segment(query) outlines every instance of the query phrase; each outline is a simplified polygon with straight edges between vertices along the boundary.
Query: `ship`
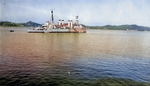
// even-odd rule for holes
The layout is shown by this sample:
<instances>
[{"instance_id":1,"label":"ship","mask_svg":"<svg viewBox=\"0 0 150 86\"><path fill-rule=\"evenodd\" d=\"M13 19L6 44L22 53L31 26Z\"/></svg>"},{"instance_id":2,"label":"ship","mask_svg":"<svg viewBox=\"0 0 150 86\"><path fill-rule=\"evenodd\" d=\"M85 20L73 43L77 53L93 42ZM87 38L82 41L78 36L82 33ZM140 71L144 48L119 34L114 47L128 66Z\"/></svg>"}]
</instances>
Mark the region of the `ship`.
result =
<instances>
[{"instance_id":1,"label":"ship","mask_svg":"<svg viewBox=\"0 0 150 86\"><path fill-rule=\"evenodd\" d=\"M79 23L78 18L79 16L74 17L76 18L75 22L72 21L74 20L68 20L67 24L66 22L65 24L64 20L60 20L59 19L58 24L54 24L53 10L51 11L52 21L51 22L47 21L46 22L46 23L42 25L42 27L31 29L33 30L28 30L28 33L86 33L86 26L82 24Z\"/></svg>"}]
</instances>

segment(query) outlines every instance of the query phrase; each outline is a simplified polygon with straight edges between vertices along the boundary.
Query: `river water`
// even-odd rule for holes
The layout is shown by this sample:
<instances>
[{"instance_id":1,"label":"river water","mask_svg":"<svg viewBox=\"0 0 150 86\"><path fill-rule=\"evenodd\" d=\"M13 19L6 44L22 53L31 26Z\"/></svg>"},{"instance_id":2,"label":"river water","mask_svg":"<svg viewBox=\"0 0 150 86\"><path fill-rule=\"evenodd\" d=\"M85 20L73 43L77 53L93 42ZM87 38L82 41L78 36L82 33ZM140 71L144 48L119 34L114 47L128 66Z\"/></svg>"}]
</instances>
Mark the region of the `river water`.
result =
<instances>
[{"instance_id":1,"label":"river water","mask_svg":"<svg viewBox=\"0 0 150 86\"><path fill-rule=\"evenodd\" d=\"M87 30L87 33L26 33L29 28L23 27L24 28L16 27L0 27L0 77L10 77L12 78L16 76L27 76L37 75L41 76L54 75L58 75L78 78L83 79L81 78L92 79L96 79L104 77L112 77L132 79L132 80L150 82L150 32L142 31L130 31L108 30ZM16 32L9 32L10 29L14 29Z\"/></svg>"}]
</instances>

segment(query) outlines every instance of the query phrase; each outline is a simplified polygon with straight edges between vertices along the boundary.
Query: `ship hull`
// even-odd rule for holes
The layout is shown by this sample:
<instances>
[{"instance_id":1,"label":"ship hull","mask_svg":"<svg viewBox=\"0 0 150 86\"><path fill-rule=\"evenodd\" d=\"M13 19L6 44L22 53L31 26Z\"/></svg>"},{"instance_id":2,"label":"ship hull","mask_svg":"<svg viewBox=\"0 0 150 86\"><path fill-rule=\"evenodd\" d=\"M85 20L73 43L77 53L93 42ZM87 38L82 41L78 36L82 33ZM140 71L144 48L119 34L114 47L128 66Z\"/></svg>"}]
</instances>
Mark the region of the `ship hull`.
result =
<instances>
[{"instance_id":1,"label":"ship hull","mask_svg":"<svg viewBox=\"0 0 150 86\"><path fill-rule=\"evenodd\" d=\"M86 33L86 29L54 29L50 31L48 32L50 33Z\"/></svg>"},{"instance_id":2,"label":"ship hull","mask_svg":"<svg viewBox=\"0 0 150 86\"><path fill-rule=\"evenodd\" d=\"M51 33L69 33L69 29L52 29L48 32Z\"/></svg>"},{"instance_id":3,"label":"ship hull","mask_svg":"<svg viewBox=\"0 0 150 86\"><path fill-rule=\"evenodd\" d=\"M52 29L50 30L28 30L28 33L86 33L86 29Z\"/></svg>"},{"instance_id":4,"label":"ship hull","mask_svg":"<svg viewBox=\"0 0 150 86\"><path fill-rule=\"evenodd\" d=\"M28 30L28 33L45 33L45 31L43 30Z\"/></svg>"}]
</instances>

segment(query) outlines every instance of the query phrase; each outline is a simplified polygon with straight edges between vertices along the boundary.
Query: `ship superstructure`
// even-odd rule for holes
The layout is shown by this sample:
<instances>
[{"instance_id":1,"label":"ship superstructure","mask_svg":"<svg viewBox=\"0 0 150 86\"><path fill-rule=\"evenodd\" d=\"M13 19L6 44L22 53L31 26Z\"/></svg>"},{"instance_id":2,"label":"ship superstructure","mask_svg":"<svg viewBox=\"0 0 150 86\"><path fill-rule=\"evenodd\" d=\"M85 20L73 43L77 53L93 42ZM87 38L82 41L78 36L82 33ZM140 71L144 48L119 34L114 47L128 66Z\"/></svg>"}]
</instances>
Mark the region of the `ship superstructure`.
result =
<instances>
[{"instance_id":1,"label":"ship superstructure","mask_svg":"<svg viewBox=\"0 0 150 86\"><path fill-rule=\"evenodd\" d=\"M66 22L65 24L64 20L60 20L59 19L58 24L55 25L54 22L53 11L51 11L52 21L51 22L47 21L46 22L46 23L42 25L42 27L44 30L44 32L55 33L86 33L86 26L79 23L78 18L78 16L76 16L76 20L74 23L72 20L68 20L67 24Z\"/></svg>"}]
</instances>

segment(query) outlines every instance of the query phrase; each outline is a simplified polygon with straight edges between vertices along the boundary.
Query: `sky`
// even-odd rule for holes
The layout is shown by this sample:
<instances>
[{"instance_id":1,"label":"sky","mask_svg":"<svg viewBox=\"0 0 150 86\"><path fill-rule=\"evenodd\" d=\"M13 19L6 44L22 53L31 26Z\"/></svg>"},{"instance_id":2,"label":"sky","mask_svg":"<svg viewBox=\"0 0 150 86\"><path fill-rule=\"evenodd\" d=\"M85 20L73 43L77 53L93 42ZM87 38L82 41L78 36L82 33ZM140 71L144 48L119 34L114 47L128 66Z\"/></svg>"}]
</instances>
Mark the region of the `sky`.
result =
<instances>
[{"instance_id":1,"label":"sky","mask_svg":"<svg viewBox=\"0 0 150 86\"><path fill-rule=\"evenodd\" d=\"M79 16L79 22L85 25L91 26L95 26L114 25L122 25L127 24L129 25L134 24L142 26L146 26L150 27L150 0L0 0L0 21L8 21L16 23L24 23L30 21L36 22L42 24L44 24L47 20L51 21L51 15L50 11L53 10L54 12L54 20L55 24L57 24L59 19L63 20L66 22L68 22L68 20L72 20L75 21L75 16Z\"/></svg>"}]
</instances>

